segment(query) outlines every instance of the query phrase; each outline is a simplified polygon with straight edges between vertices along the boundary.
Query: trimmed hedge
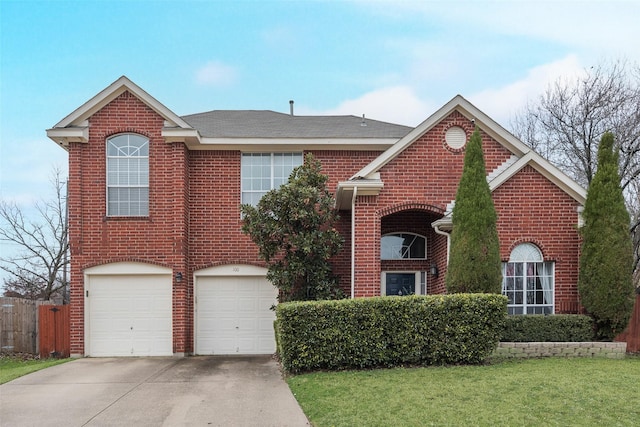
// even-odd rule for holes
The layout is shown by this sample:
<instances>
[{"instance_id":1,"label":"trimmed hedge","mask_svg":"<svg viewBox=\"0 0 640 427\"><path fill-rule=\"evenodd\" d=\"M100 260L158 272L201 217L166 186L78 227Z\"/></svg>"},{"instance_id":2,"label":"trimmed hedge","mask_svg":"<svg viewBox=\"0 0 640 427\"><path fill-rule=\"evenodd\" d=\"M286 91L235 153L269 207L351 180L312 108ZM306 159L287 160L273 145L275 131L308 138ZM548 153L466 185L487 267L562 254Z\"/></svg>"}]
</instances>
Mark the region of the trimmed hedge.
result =
<instances>
[{"instance_id":1,"label":"trimmed hedge","mask_svg":"<svg viewBox=\"0 0 640 427\"><path fill-rule=\"evenodd\" d=\"M593 341L594 337L594 328L593 321L589 316L583 315L560 315L517 315L507 316L505 324L505 328L500 341L505 342L576 342Z\"/></svg>"},{"instance_id":2,"label":"trimmed hedge","mask_svg":"<svg viewBox=\"0 0 640 427\"><path fill-rule=\"evenodd\" d=\"M486 359L497 346L504 327L507 300L505 296L493 294L455 294L399 297L379 297L342 300L281 303L277 306L275 327L278 352L283 366L289 373L322 369L330 370L436 364L477 364Z\"/></svg>"}]
</instances>

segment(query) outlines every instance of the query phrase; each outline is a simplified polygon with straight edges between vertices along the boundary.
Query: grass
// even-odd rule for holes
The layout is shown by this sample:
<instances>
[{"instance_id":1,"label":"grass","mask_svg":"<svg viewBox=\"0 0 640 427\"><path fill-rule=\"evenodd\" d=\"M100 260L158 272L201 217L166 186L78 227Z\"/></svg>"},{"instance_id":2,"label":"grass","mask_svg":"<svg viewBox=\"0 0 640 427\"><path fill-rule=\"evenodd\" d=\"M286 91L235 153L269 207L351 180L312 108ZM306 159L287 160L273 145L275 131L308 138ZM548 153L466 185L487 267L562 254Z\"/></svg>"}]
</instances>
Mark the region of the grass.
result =
<instances>
[{"instance_id":1,"label":"grass","mask_svg":"<svg viewBox=\"0 0 640 427\"><path fill-rule=\"evenodd\" d=\"M6 383L24 375L52 366L67 362L72 359L25 359L21 357L9 356L3 356L0 357L0 384Z\"/></svg>"},{"instance_id":2,"label":"grass","mask_svg":"<svg viewBox=\"0 0 640 427\"><path fill-rule=\"evenodd\" d=\"M287 378L290 387L313 426L540 426L636 426L640 417L640 407L637 403L640 380L640 357L628 357L620 360L600 358L551 358L510 361L484 366L435 367L361 371L323 372L299 375Z\"/></svg>"}]
</instances>

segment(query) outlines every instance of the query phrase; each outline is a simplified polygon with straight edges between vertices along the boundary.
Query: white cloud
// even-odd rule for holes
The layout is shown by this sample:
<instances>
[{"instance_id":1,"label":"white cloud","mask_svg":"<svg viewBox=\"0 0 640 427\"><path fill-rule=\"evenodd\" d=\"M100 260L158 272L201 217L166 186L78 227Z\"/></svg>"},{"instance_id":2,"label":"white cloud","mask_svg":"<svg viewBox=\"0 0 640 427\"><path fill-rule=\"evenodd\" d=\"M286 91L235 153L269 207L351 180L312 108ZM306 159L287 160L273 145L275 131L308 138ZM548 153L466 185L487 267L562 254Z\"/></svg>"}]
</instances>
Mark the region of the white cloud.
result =
<instances>
[{"instance_id":1,"label":"white cloud","mask_svg":"<svg viewBox=\"0 0 640 427\"><path fill-rule=\"evenodd\" d=\"M573 79L584 73L584 68L576 55L571 54L559 60L531 68L522 79L510 82L505 85L476 92L465 97L477 107L503 126L507 127L514 114L523 108L529 100L534 100L558 79ZM397 85L380 88L366 93L356 98L343 101L336 107L321 111L309 109L302 106L298 109L300 114L337 115L363 115L373 119L414 126L419 124L443 105L443 100L431 98L419 98L417 88L409 85Z\"/></svg>"},{"instance_id":2,"label":"white cloud","mask_svg":"<svg viewBox=\"0 0 640 427\"><path fill-rule=\"evenodd\" d=\"M469 96L470 101L493 119L505 127L515 113L522 109L530 99L534 101L537 97L545 92L549 85L560 79L573 79L584 72L584 68L580 63L576 55L570 55L560 60L535 67L529 70L524 78L501 87L488 89L477 92Z\"/></svg>"},{"instance_id":3,"label":"white cloud","mask_svg":"<svg viewBox=\"0 0 640 427\"><path fill-rule=\"evenodd\" d=\"M237 78L237 70L233 67L217 61L210 61L196 71L196 80L199 84L209 86L227 86L233 84Z\"/></svg>"},{"instance_id":4,"label":"white cloud","mask_svg":"<svg viewBox=\"0 0 640 427\"><path fill-rule=\"evenodd\" d=\"M363 114L367 117L372 119L413 126L418 124L435 111L434 107L420 99L410 86L392 86L374 90L354 99L345 100L335 108L322 111L312 111L303 107L300 110L301 114L338 115L354 115L359 116Z\"/></svg>"},{"instance_id":5,"label":"white cloud","mask_svg":"<svg viewBox=\"0 0 640 427\"><path fill-rule=\"evenodd\" d=\"M640 61L640 50L637 45L640 38L640 27L637 22L640 11L640 2L624 0L606 1L552 1L524 0L510 2L504 1L478 2L468 1L456 3L427 1L423 2L408 2L386 1L376 2L374 8L368 1L355 1L373 13L384 14L393 19L400 19L404 16L422 15L429 22L437 22L444 31L454 29L459 31L482 34L490 33L507 36L523 36L533 40L545 40L570 49L576 49L591 56L590 60L597 60L602 56L625 57L633 61ZM455 37L456 31L449 31L448 37ZM466 39L467 43L474 39Z\"/></svg>"}]
</instances>

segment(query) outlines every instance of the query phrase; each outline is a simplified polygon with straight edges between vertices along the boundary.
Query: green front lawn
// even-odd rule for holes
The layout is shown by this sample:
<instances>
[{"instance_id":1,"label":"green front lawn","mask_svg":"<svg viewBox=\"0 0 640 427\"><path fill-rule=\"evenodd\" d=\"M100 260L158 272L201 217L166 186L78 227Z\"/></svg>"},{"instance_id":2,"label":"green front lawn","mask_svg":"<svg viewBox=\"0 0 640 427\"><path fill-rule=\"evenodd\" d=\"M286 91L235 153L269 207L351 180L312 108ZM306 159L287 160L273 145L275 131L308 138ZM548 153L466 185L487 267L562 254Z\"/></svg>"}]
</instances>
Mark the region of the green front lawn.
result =
<instances>
[{"instance_id":1,"label":"green front lawn","mask_svg":"<svg viewBox=\"0 0 640 427\"><path fill-rule=\"evenodd\" d=\"M640 419L640 357L628 357L622 360L590 358L552 358L509 361L487 366L462 366L312 373L290 377L287 382L313 426L542 426L636 426Z\"/></svg>"},{"instance_id":2,"label":"green front lawn","mask_svg":"<svg viewBox=\"0 0 640 427\"><path fill-rule=\"evenodd\" d=\"M48 367L67 362L72 359L29 359L25 360L24 358L9 356L0 356L0 384L3 384L19 377Z\"/></svg>"}]
</instances>

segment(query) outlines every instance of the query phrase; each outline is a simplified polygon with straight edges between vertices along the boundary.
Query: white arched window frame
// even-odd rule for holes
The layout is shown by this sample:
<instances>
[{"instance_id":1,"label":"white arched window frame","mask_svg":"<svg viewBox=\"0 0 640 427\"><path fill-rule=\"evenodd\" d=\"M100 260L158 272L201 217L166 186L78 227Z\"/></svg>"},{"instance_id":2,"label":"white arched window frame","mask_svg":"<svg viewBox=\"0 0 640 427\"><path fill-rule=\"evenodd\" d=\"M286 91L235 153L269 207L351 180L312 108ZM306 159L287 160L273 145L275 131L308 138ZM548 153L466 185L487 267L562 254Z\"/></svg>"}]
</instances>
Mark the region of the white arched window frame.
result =
<instances>
[{"instance_id":1,"label":"white arched window frame","mask_svg":"<svg viewBox=\"0 0 640 427\"><path fill-rule=\"evenodd\" d=\"M545 262L540 250L536 245L529 243L524 243L515 247L512 251L508 262L502 264L503 280L502 293L508 297L508 314L554 314L554 262Z\"/></svg>"},{"instance_id":2,"label":"white arched window frame","mask_svg":"<svg viewBox=\"0 0 640 427\"><path fill-rule=\"evenodd\" d=\"M381 239L381 260L406 260L417 259L422 260L426 259L426 238L418 234L401 232L403 233L391 233L383 235Z\"/></svg>"},{"instance_id":3,"label":"white arched window frame","mask_svg":"<svg viewBox=\"0 0 640 427\"><path fill-rule=\"evenodd\" d=\"M426 249L426 237L415 233L403 232L384 234L381 238L380 251L380 256L382 260L425 260L427 254ZM381 285L381 295L389 295L402 296L418 294L426 294L426 272L422 271L386 271L382 272Z\"/></svg>"},{"instance_id":4,"label":"white arched window frame","mask_svg":"<svg viewBox=\"0 0 640 427\"><path fill-rule=\"evenodd\" d=\"M106 143L107 157L107 216L149 216L149 140L145 137L137 134L125 133L108 138Z\"/></svg>"}]
</instances>

